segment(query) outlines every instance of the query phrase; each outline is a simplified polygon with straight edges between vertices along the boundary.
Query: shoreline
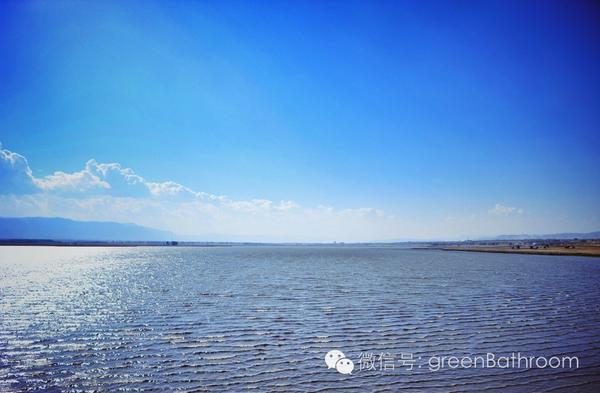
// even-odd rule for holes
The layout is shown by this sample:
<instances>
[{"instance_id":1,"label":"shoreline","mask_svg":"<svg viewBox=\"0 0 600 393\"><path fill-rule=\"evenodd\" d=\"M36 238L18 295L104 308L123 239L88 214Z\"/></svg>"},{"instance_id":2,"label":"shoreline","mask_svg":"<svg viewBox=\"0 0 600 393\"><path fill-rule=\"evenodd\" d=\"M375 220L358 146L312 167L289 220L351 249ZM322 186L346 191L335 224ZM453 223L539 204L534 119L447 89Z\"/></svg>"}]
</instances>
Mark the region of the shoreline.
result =
<instances>
[{"instance_id":1,"label":"shoreline","mask_svg":"<svg viewBox=\"0 0 600 393\"><path fill-rule=\"evenodd\" d=\"M561 256L569 256L600 257L600 247L594 247L582 249L562 249L558 248L546 249L515 249L500 247L442 247L440 248L433 248L438 250L447 251L477 252L490 253L515 254L544 255Z\"/></svg>"},{"instance_id":2,"label":"shoreline","mask_svg":"<svg viewBox=\"0 0 600 393\"><path fill-rule=\"evenodd\" d=\"M530 248L513 248L505 243L501 244L486 245L473 243L466 245L431 243L414 244L410 246L403 243L401 247L398 243L383 244L379 243L340 243L336 244L306 243L265 243L239 242L210 242L152 241L66 241L42 239L38 240L20 239L0 239L0 246L34 247L38 246L53 247L114 247L118 248L133 247L161 247L176 248L187 247L204 248L241 246L258 247L264 246L271 247L321 247L325 246L345 248L360 247L398 247L409 250L430 250L462 252L475 252L509 254L547 255L558 256L565 256L600 257L600 244L597 240L590 244L580 243L576 245L552 245L544 247Z\"/></svg>"}]
</instances>

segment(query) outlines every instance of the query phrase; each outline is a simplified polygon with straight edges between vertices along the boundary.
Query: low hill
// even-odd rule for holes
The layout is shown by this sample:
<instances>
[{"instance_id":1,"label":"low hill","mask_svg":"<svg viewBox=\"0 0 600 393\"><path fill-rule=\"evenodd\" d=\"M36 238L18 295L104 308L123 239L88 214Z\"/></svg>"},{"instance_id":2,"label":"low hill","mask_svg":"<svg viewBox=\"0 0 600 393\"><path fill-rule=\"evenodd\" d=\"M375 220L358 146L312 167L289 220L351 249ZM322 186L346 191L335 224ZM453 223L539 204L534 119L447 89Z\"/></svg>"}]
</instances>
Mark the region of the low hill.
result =
<instances>
[{"instance_id":1,"label":"low hill","mask_svg":"<svg viewBox=\"0 0 600 393\"><path fill-rule=\"evenodd\" d=\"M173 239L174 233L145 227L133 224L129 224L112 222L78 221L62 218L32 217L0 217L0 239L34 239L104 241L163 241Z\"/></svg>"}]
</instances>

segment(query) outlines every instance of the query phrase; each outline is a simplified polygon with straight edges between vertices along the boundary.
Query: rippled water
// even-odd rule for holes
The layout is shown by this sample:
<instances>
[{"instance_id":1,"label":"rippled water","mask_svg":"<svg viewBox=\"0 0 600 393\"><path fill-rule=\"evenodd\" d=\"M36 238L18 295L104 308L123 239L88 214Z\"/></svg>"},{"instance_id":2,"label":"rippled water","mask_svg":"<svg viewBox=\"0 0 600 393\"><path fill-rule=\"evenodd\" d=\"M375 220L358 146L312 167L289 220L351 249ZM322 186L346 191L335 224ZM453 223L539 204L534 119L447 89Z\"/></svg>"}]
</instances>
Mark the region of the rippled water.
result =
<instances>
[{"instance_id":1,"label":"rippled water","mask_svg":"<svg viewBox=\"0 0 600 393\"><path fill-rule=\"evenodd\" d=\"M588 258L447 252L385 248L318 247L136 248L0 247L0 392L8 391L253 391L403 391L407 392L520 391L600 391L600 259ZM426 359L432 356L462 356L488 353L503 355L518 352L539 356L579 356L579 368L509 369L485 368L429 370ZM340 349L356 364L352 375L343 375L325 366L324 355L331 349ZM369 354L390 353L386 367L360 369L359 362ZM399 361L410 355L414 366Z\"/></svg>"}]
</instances>

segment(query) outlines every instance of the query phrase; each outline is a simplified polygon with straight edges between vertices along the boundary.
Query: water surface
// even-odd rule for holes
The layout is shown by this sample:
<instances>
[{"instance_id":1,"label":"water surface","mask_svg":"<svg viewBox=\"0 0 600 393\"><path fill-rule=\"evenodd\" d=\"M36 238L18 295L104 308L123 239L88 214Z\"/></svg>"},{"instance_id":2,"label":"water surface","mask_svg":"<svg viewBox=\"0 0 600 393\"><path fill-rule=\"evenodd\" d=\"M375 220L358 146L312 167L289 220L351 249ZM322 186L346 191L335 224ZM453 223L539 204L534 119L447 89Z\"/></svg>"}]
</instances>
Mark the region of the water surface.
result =
<instances>
[{"instance_id":1,"label":"water surface","mask_svg":"<svg viewBox=\"0 0 600 393\"><path fill-rule=\"evenodd\" d=\"M592 258L470 253L358 247L100 248L31 247L0 247L0 392L33 391L66 392L87 391L256 391L303 392L307 391L408 392L520 392L524 391L595 392L600 390L600 260ZM428 357L445 355L462 356L488 353L503 355L518 352L539 356L579 356L579 368L443 369L432 372L427 366ZM329 349L340 349L356 363L353 375L343 375L326 368L323 359ZM391 353L395 369L360 370L359 360L367 354ZM398 359L410 353L414 362L412 370Z\"/></svg>"}]
</instances>

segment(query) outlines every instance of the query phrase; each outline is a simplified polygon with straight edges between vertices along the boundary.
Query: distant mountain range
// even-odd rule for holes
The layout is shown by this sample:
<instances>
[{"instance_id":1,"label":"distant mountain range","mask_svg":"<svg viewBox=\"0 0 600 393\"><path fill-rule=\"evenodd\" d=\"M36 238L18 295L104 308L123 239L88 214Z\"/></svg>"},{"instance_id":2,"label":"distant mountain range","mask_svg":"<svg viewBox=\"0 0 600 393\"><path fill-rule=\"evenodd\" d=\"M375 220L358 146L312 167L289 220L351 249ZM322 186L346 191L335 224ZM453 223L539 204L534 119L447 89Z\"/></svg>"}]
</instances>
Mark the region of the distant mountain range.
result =
<instances>
[{"instance_id":1,"label":"distant mountain range","mask_svg":"<svg viewBox=\"0 0 600 393\"><path fill-rule=\"evenodd\" d=\"M31 217L18 218L10 217L0 217L0 239L33 239L95 241L161 241L170 240L176 237L173 233L132 224L127 224L112 222L78 221L61 218Z\"/></svg>"},{"instance_id":2,"label":"distant mountain range","mask_svg":"<svg viewBox=\"0 0 600 393\"><path fill-rule=\"evenodd\" d=\"M62 218L32 217L0 217L0 240L54 240L63 241L67 240L78 241L159 241L178 240L197 241L196 237L181 237L167 231L150 228L137 225L112 222L84 221L79 221ZM487 238L482 240L516 240L539 239L555 239L559 240L574 239L600 239L600 231L585 233L526 234L499 235L491 239ZM238 238L221 236L217 239L204 239L204 241L221 241L234 242L249 241ZM424 242L424 241L404 239L384 242L391 243ZM257 239L252 239L251 242L261 242Z\"/></svg>"},{"instance_id":3,"label":"distant mountain range","mask_svg":"<svg viewBox=\"0 0 600 393\"><path fill-rule=\"evenodd\" d=\"M559 240L574 239L600 239L600 230L595 232L583 233L566 233L544 234L529 234L507 235L501 235L494 238L496 240L505 240L546 239L555 239Z\"/></svg>"}]
</instances>

